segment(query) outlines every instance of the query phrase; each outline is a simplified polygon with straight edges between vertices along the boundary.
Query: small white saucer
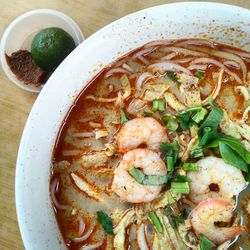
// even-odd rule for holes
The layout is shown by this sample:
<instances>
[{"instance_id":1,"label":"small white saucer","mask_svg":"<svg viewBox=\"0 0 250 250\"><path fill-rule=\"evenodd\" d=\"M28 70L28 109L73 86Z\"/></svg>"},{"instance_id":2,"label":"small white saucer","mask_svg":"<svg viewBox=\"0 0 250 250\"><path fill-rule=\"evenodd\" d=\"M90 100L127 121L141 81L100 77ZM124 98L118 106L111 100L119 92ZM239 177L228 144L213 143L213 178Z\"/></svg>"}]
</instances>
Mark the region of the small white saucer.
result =
<instances>
[{"instance_id":1,"label":"small white saucer","mask_svg":"<svg viewBox=\"0 0 250 250\"><path fill-rule=\"evenodd\" d=\"M78 25L69 17L61 12L55 10L49 9L35 9L37 10L30 11L23 14L12 21L3 34L1 41L0 50L0 57L2 66L6 74L13 83L25 90L32 92L40 92L43 87L35 87L28 85L24 84L22 81L18 80L9 67L7 63L5 54L10 55L15 52L21 49L31 51L31 43L34 36L42 29L49 27L57 27L61 28L71 35L75 42L76 46L77 46L85 39Z\"/></svg>"}]
</instances>

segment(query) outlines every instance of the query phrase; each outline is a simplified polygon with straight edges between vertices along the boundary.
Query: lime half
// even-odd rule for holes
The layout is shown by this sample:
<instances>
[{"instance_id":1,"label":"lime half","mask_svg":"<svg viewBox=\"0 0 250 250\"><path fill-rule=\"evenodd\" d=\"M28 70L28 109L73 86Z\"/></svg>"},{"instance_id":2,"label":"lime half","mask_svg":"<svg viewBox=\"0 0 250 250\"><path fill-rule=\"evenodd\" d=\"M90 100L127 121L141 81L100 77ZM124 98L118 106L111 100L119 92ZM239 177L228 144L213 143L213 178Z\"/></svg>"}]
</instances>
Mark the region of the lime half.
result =
<instances>
[{"instance_id":1,"label":"lime half","mask_svg":"<svg viewBox=\"0 0 250 250\"><path fill-rule=\"evenodd\" d=\"M66 32L62 29L54 27L50 27L52 28L47 28L42 30L38 33L37 33L32 42L31 51L32 57L36 64L45 70L49 72L54 71L67 55L76 47L73 38Z\"/></svg>"}]
</instances>

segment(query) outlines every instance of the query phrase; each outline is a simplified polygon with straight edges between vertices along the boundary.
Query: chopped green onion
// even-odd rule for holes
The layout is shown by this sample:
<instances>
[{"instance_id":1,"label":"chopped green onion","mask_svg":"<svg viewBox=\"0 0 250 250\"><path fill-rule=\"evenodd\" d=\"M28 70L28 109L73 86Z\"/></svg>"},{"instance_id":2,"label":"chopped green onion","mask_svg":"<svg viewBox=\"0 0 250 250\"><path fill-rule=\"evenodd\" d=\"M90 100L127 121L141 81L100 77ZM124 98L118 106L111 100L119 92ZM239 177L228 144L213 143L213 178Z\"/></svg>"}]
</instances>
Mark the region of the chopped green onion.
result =
<instances>
[{"instance_id":1,"label":"chopped green onion","mask_svg":"<svg viewBox=\"0 0 250 250\"><path fill-rule=\"evenodd\" d=\"M113 225L112 220L105 212L101 211L97 211L98 220L99 222L102 226L106 233L107 232L109 234L113 234Z\"/></svg>"},{"instance_id":2,"label":"chopped green onion","mask_svg":"<svg viewBox=\"0 0 250 250\"><path fill-rule=\"evenodd\" d=\"M123 124L129 121L130 119L126 114L124 110L124 109L121 108L120 110L121 120L121 124Z\"/></svg>"},{"instance_id":3,"label":"chopped green onion","mask_svg":"<svg viewBox=\"0 0 250 250\"><path fill-rule=\"evenodd\" d=\"M198 171L199 169L199 167L197 163L184 163L183 165L183 169L186 171Z\"/></svg>"},{"instance_id":4,"label":"chopped green onion","mask_svg":"<svg viewBox=\"0 0 250 250\"><path fill-rule=\"evenodd\" d=\"M173 192L178 193L188 194L190 191L189 185L188 182L171 182L171 187L173 191Z\"/></svg>"},{"instance_id":5,"label":"chopped green onion","mask_svg":"<svg viewBox=\"0 0 250 250\"><path fill-rule=\"evenodd\" d=\"M201 147L197 147L193 149L189 152L191 153L189 154L191 158L197 158L205 156L204 155L203 151Z\"/></svg>"},{"instance_id":6,"label":"chopped green onion","mask_svg":"<svg viewBox=\"0 0 250 250\"><path fill-rule=\"evenodd\" d=\"M177 121L174 120L174 116L170 115L165 115L167 116L163 116L162 119L163 123L166 124L167 129L171 131L176 131L178 129L178 125Z\"/></svg>"},{"instance_id":7,"label":"chopped green onion","mask_svg":"<svg viewBox=\"0 0 250 250\"><path fill-rule=\"evenodd\" d=\"M140 170L138 168L132 167L129 171L130 175L139 183L143 185L160 185L165 184L167 183L169 179L169 175L167 174L159 176L157 175L146 175Z\"/></svg>"},{"instance_id":8,"label":"chopped green onion","mask_svg":"<svg viewBox=\"0 0 250 250\"><path fill-rule=\"evenodd\" d=\"M163 227L159 218L155 212L149 212L148 215L151 221L154 225L156 229L159 233L163 233Z\"/></svg>"},{"instance_id":9,"label":"chopped green onion","mask_svg":"<svg viewBox=\"0 0 250 250\"><path fill-rule=\"evenodd\" d=\"M140 170L134 167L132 167L129 171L130 175L139 183L142 184L145 177L144 173Z\"/></svg>"},{"instance_id":10,"label":"chopped green onion","mask_svg":"<svg viewBox=\"0 0 250 250\"><path fill-rule=\"evenodd\" d=\"M174 168L174 164L173 157L169 156L167 156L167 167L169 171L172 171Z\"/></svg>"},{"instance_id":11,"label":"chopped green onion","mask_svg":"<svg viewBox=\"0 0 250 250\"><path fill-rule=\"evenodd\" d=\"M196 112L200 111L204 108L201 106L195 106L191 107L185 110L183 113Z\"/></svg>"},{"instance_id":12,"label":"chopped green onion","mask_svg":"<svg viewBox=\"0 0 250 250\"><path fill-rule=\"evenodd\" d=\"M200 80L201 80L205 77L205 73L200 71L198 71L193 75L196 77Z\"/></svg>"},{"instance_id":13,"label":"chopped green onion","mask_svg":"<svg viewBox=\"0 0 250 250\"><path fill-rule=\"evenodd\" d=\"M178 128L178 123L176 121L172 120L170 120L167 124L167 126L166 126L168 130L172 131L176 131Z\"/></svg>"},{"instance_id":14,"label":"chopped green onion","mask_svg":"<svg viewBox=\"0 0 250 250\"><path fill-rule=\"evenodd\" d=\"M164 101L159 99L155 99L154 101L153 99L153 109L152 107L153 111L158 111L163 112L165 109L165 105Z\"/></svg>"},{"instance_id":15,"label":"chopped green onion","mask_svg":"<svg viewBox=\"0 0 250 250\"><path fill-rule=\"evenodd\" d=\"M175 176L172 178L173 183L174 182L188 182L189 183L193 181L188 177L184 175L179 174Z\"/></svg>"},{"instance_id":16,"label":"chopped green onion","mask_svg":"<svg viewBox=\"0 0 250 250\"><path fill-rule=\"evenodd\" d=\"M144 114L146 117L150 117L154 114L150 111L146 111L148 110L144 111Z\"/></svg>"},{"instance_id":17,"label":"chopped green onion","mask_svg":"<svg viewBox=\"0 0 250 250\"><path fill-rule=\"evenodd\" d=\"M216 247L216 245L206 237L204 235L200 235L201 242L200 245L200 250L210 250L212 248Z\"/></svg>"},{"instance_id":18,"label":"chopped green onion","mask_svg":"<svg viewBox=\"0 0 250 250\"><path fill-rule=\"evenodd\" d=\"M178 79L175 72L169 71L166 72L166 73L169 79L179 84L181 83Z\"/></svg>"},{"instance_id":19,"label":"chopped green onion","mask_svg":"<svg viewBox=\"0 0 250 250\"><path fill-rule=\"evenodd\" d=\"M173 120L173 116L171 115L166 115L162 117L162 120L164 124L166 124L170 121Z\"/></svg>"},{"instance_id":20,"label":"chopped green onion","mask_svg":"<svg viewBox=\"0 0 250 250\"><path fill-rule=\"evenodd\" d=\"M205 108L203 108L195 114L192 118L193 121L197 123L199 123L204 119L208 112Z\"/></svg>"}]
</instances>

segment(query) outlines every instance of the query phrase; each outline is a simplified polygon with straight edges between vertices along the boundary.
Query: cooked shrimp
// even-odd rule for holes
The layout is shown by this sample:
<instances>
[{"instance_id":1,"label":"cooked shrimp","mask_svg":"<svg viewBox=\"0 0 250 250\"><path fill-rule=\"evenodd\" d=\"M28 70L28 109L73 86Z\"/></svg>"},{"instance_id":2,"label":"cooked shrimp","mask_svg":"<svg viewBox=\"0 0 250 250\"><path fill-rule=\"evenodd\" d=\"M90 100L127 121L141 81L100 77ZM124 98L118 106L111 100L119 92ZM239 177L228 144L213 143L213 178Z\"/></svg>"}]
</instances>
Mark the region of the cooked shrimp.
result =
<instances>
[{"instance_id":1,"label":"cooked shrimp","mask_svg":"<svg viewBox=\"0 0 250 250\"><path fill-rule=\"evenodd\" d=\"M142 145L146 145L150 149L154 151L158 151L161 143L167 141L167 137L166 130L158 121L150 117L144 118L136 118L127 122L120 130L117 137L118 144L118 148L120 152L124 153L128 151L139 147Z\"/></svg>"},{"instance_id":2,"label":"cooked shrimp","mask_svg":"<svg viewBox=\"0 0 250 250\"><path fill-rule=\"evenodd\" d=\"M124 201L135 203L149 202L156 198L162 189L162 185L143 185L139 183L130 175L128 171L132 167L140 168L146 175L154 175L161 176L166 174L167 170L165 164L158 154L150 150L146 149L135 149L125 154L117 167L114 172L114 177L112 185L112 190Z\"/></svg>"},{"instance_id":3,"label":"cooked shrimp","mask_svg":"<svg viewBox=\"0 0 250 250\"><path fill-rule=\"evenodd\" d=\"M208 199L201 202L195 207L190 217L191 224L194 230L197 235L202 234L204 235L213 242L218 245L232 239L245 230L245 226L240 225L227 227L220 227L215 225L215 222L221 222L230 223L232 218L232 213L235 206L232 200L228 199L220 198L215 198L211 199Z\"/></svg>"},{"instance_id":4,"label":"cooked shrimp","mask_svg":"<svg viewBox=\"0 0 250 250\"><path fill-rule=\"evenodd\" d=\"M197 203L208 198L222 197L223 198L232 198L239 193L246 187L247 183L244 178L242 172L238 169L230 165L225 163L222 159L216 157L210 156L212 157L206 157L198 161L197 163L200 168L199 172L190 172L186 175L193 181L190 184L190 192L189 197L193 202Z\"/></svg>"}]
</instances>

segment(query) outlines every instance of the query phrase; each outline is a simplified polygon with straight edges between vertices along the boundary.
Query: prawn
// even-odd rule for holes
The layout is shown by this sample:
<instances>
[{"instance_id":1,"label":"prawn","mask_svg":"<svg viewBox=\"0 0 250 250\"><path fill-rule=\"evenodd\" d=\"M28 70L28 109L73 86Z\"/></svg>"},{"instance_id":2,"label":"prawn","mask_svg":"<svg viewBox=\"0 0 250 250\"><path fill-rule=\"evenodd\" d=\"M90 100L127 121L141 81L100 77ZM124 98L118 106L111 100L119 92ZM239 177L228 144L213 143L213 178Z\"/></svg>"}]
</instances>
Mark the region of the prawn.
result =
<instances>
[{"instance_id":1,"label":"prawn","mask_svg":"<svg viewBox=\"0 0 250 250\"><path fill-rule=\"evenodd\" d=\"M145 175L154 175L161 176L166 174L167 170L164 162L157 153L147 149L134 149L124 154L122 159L117 167L114 172L114 176L111 189L119 196L121 200L133 203L149 202L156 198L159 194L162 189L163 185L143 185L137 182L129 173L129 169L132 167L139 168L143 171Z\"/></svg>"},{"instance_id":2,"label":"prawn","mask_svg":"<svg viewBox=\"0 0 250 250\"><path fill-rule=\"evenodd\" d=\"M239 234L246 230L245 226L239 225L227 227L220 227L215 225L215 222L221 222L230 223L232 218L232 214L235 207L233 200L221 198L213 198L204 200L197 205L194 209L190 217L190 221L196 235L202 234L206 236L210 240L216 244L219 245L229 240L231 240Z\"/></svg>"},{"instance_id":3,"label":"prawn","mask_svg":"<svg viewBox=\"0 0 250 250\"><path fill-rule=\"evenodd\" d=\"M128 151L139 147L145 145L150 149L154 151L159 151L159 147L161 143L168 141L166 130L158 121L151 117L146 117L144 118L136 118L129 121L122 127L118 133L117 137L118 147L119 152L124 153Z\"/></svg>"},{"instance_id":4,"label":"prawn","mask_svg":"<svg viewBox=\"0 0 250 250\"><path fill-rule=\"evenodd\" d=\"M247 184L241 171L238 169L230 165L225 163L221 158L210 156L211 157L206 157L198 161L197 163L200 168L198 172L188 172L187 175L191 180L190 187L190 191L189 198L195 203L199 203L199 202L208 198L222 197L223 198L232 198L236 195L240 193L247 185Z\"/></svg>"}]
</instances>

